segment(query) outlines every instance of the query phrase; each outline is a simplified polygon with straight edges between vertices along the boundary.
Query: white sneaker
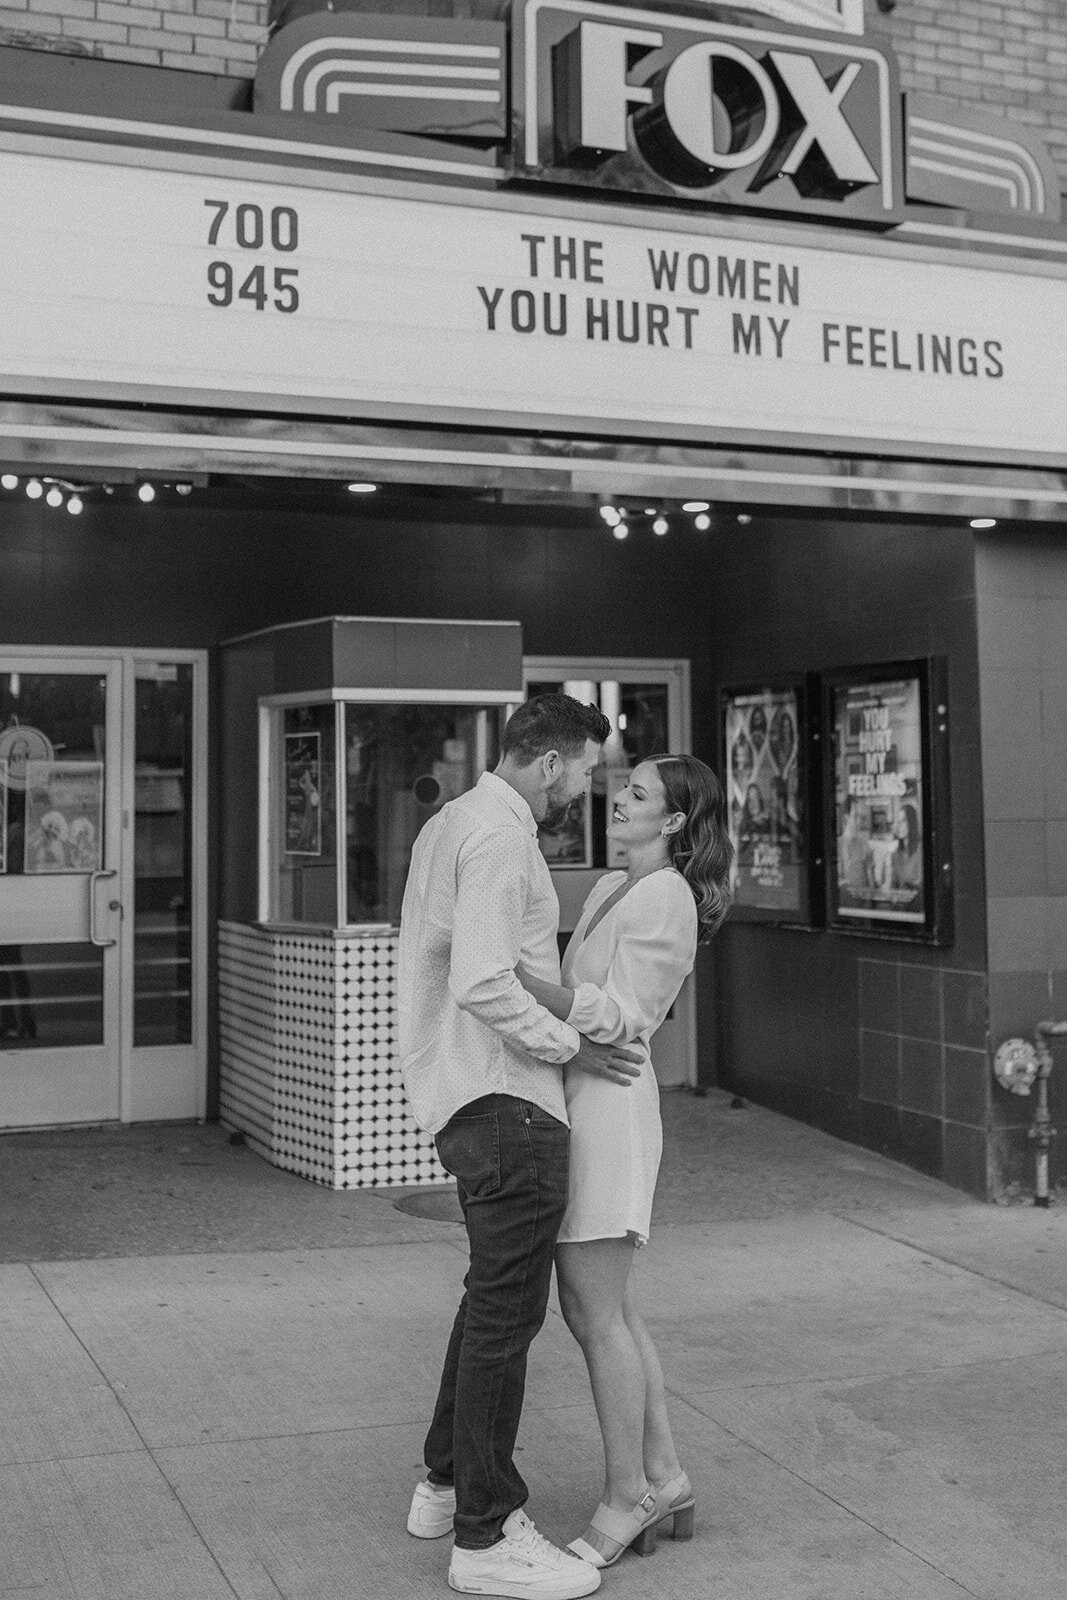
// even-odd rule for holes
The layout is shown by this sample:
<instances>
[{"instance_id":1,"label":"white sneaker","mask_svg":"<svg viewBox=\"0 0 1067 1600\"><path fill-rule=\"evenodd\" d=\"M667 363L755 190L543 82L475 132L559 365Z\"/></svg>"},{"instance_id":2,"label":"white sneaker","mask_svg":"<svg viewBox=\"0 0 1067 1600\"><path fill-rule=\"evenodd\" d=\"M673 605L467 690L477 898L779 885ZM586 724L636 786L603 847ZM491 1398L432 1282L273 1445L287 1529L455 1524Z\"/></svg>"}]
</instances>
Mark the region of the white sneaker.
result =
<instances>
[{"instance_id":1,"label":"white sneaker","mask_svg":"<svg viewBox=\"0 0 1067 1600\"><path fill-rule=\"evenodd\" d=\"M503 1539L486 1550L471 1550L454 1547L448 1574L449 1587L462 1593L512 1597L522 1600L576 1600L595 1591L601 1583L600 1572L590 1564L566 1553L545 1539L522 1510L518 1509L509 1516L503 1526Z\"/></svg>"},{"instance_id":2,"label":"white sneaker","mask_svg":"<svg viewBox=\"0 0 1067 1600\"><path fill-rule=\"evenodd\" d=\"M450 1486L437 1486L424 1479L416 1485L407 1520L407 1531L416 1537L427 1539L438 1538L453 1531L453 1521L456 1508L455 1489Z\"/></svg>"}]
</instances>

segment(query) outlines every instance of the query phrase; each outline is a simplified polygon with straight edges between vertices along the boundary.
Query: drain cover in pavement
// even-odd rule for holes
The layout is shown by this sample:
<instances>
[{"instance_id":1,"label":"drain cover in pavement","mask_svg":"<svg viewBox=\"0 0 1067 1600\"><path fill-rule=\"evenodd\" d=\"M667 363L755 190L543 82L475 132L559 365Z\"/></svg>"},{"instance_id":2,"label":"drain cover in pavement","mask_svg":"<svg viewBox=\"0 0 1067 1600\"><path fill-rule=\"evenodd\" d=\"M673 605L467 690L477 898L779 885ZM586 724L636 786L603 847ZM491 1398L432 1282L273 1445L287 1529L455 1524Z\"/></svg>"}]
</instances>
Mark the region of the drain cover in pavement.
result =
<instances>
[{"instance_id":1,"label":"drain cover in pavement","mask_svg":"<svg viewBox=\"0 0 1067 1600\"><path fill-rule=\"evenodd\" d=\"M393 1202L395 1209L410 1215L429 1220L461 1223L464 1218L455 1192L451 1190L437 1190L435 1191L410 1193L402 1196Z\"/></svg>"}]
</instances>

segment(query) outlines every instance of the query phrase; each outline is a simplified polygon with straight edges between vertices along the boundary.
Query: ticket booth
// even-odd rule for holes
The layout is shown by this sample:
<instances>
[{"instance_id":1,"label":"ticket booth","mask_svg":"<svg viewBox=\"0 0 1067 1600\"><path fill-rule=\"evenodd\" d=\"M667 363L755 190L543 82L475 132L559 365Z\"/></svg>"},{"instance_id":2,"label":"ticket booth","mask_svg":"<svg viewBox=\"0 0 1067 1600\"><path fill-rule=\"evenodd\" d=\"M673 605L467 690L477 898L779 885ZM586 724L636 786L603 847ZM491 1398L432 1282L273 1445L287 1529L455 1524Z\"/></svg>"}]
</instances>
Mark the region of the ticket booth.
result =
<instances>
[{"instance_id":1,"label":"ticket booth","mask_svg":"<svg viewBox=\"0 0 1067 1600\"><path fill-rule=\"evenodd\" d=\"M396 971L399 916L411 846L427 818L496 764L501 720L524 698L519 624L332 618L273 629L226 643L221 652L223 750L219 970L221 1120L274 1164L338 1189L447 1181L430 1139L415 1126L407 1106L396 1056Z\"/></svg>"}]
</instances>

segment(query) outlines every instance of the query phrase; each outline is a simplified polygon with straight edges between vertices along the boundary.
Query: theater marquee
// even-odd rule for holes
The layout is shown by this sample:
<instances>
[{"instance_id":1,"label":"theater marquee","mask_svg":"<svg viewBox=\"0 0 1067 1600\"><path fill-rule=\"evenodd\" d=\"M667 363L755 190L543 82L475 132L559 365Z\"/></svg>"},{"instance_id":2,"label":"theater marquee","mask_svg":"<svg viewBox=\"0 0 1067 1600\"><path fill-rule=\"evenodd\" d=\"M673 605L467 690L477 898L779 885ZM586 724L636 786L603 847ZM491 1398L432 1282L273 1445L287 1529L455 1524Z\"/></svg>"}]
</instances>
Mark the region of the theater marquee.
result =
<instances>
[{"instance_id":1,"label":"theater marquee","mask_svg":"<svg viewBox=\"0 0 1067 1600\"><path fill-rule=\"evenodd\" d=\"M1062 373L1067 365L1067 286L1051 267L914 258L883 244L760 242L712 219L615 210L596 218L564 203L539 206L510 197L411 190L402 195L306 185L291 176L154 169L82 147L80 159L7 151L0 162L0 211L4 215L5 386L10 393L136 399L374 418L392 417L682 439L844 444L900 454L941 450L1005 459L1063 462Z\"/></svg>"}]
</instances>

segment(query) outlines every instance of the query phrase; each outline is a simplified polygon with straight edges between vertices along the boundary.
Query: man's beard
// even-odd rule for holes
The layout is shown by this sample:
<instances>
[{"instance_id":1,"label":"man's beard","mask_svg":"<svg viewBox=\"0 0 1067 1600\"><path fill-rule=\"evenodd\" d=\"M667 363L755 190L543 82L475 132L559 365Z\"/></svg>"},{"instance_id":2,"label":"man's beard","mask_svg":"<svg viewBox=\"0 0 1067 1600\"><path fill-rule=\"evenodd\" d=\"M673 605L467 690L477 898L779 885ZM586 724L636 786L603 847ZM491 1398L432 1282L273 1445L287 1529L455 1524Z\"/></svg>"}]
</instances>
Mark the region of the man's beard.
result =
<instances>
[{"instance_id":1,"label":"man's beard","mask_svg":"<svg viewBox=\"0 0 1067 1600\"><path fill-rule=\"evenodd\" d=\"M574 798L565 798L565 787L563 779L558 779L545 792L546 810L540 821L539 826L544 829L550 831L560 827L574 803Z\"/></svg>"}]
</instances>

